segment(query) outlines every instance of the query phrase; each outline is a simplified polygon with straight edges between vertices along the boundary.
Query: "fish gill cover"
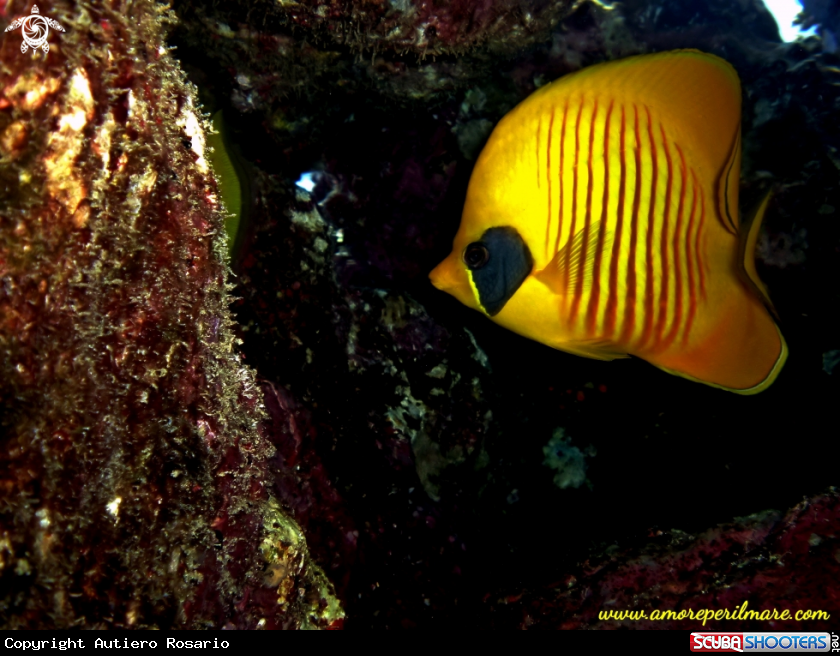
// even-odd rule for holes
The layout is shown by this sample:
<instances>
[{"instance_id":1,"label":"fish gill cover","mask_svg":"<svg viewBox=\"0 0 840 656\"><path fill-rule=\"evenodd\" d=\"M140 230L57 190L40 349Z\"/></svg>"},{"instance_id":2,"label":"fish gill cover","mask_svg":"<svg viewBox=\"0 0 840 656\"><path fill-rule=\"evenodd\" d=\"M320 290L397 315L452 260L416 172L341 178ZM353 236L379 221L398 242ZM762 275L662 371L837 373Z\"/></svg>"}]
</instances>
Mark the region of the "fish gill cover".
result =
<instances>
[{"instance_id":1,"label":"fish gill cover","mask_svg":"<svg viewBox=\"0 0 840 656\"><path fill-rule=\"evenodd\" d=\"M825 581L838 576L836 401L840 379L823 368L838 345L840 127L836 123L840 62L824 35L784 44L763 3L629 1L611 7L597 2L235 2L219 4L180 0L171 5L56 2L39 8L68 29L51 37L49 54L20 53L20 33L2 34L0 82L0 377L3 504L0 534L1 624L10 627L322 627L531 626L616 628L596 614L607 602L633 609L735 606L840 609ZM724 57L736 68L744 86L742 212L775 188L757 250L759 274L770 290L792 355L775 385L756 398L741 398L671 377L636 360L602 363L563 354L505 332L431 288L426 274L450 250L474 159L498 119L539 86L584 66L629 55L691 47ZM234 155L247 163L250 211L229 266L217 187L202 151L210 115L223 110ZM584 485L556 485L558 446L587 455ZM5 24L30 12L30 6L11 1L1 11ZM676 620L627 626L694 628L700 624ZM814 621L773 627L817 629L831 624Z\"/></svg>"}]
</instances>

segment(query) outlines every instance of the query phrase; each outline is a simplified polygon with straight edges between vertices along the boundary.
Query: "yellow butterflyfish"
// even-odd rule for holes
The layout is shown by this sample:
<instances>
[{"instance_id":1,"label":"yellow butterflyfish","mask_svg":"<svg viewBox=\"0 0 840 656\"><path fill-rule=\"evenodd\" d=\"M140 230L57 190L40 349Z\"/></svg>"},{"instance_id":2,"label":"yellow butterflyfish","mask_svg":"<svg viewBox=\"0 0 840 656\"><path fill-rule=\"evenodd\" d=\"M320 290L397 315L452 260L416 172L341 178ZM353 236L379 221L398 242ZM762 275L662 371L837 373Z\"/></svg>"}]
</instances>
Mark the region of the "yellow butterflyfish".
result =
<instances>
[{"instance_id":1,"label":"yellow butterflyfish","mask_svg":"<svg viewBox=\"0 0 840 656\"><path fill-rule=\"evenodd\" d=\"M535 92L500 120L476 162L452 253L429 274L433 284L512 331L568 353L604 360L636 356L670 373L741 394L759 393L773 383L786 361L787 345L770 312L774 310L754 264L755 244L768 197L749 221L739 222L738 201L741 149L741 86L736 72L724 59L694 50L679 50L599 64L565 76Z\"/></svg>"}]
</instances>

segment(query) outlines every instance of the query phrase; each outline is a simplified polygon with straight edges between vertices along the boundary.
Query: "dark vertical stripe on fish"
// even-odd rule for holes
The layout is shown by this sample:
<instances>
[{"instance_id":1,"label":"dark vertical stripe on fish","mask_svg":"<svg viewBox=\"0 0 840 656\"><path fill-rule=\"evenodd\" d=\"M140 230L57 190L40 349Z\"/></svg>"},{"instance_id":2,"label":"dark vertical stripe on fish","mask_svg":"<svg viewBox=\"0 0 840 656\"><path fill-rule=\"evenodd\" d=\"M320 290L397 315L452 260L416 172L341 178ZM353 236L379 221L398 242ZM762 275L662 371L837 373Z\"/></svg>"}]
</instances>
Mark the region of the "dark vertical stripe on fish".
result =
<instances>
[{"instance_id":1,"label":"dark vertical stripe on fish","mask_svg":"<svg viewBox=\"0 0 840 656\"><path fill-rule=\"evenodd\" d=\"M604 188L602 198L602 209L593 269L593 279L591 293L587 310L586 323L586 329L591 334L595 333L598 307L600 300L600 275L606 227L608 220L609 186L610 176L609 166L610 150L609 136L611 116L614 103L613 99L608 108L604 124L604 147L603 151L604 165Z\"/></svg>"},{"instance_id":2,"label":"dark vertical stripe on fish","mask_svg":"<svg viewBox=\"0 0 840 656\"><path fill-rule=\"evenodd\" d=\"M655 346L660 346L663 338L663 333L667 324L669 307L670 271L669 257L671 249L669 249L669 223L673 177L673 170L671 158L667 146L667 139L662 128L662 143L667 165L667 176L660 247L660 256L662 260L662 285L660 290L659 307L659 318L656 329L656 334L654 338ZM675 286L679 288L679 279L675 278Z\"/></svg>"},{"instance_id":3,"label":"dark vertical stripe on fish","mask_svg":"<svg viewBox=\"0 0 840 656\"><path fill-rule=\"evenodd\" d=\"M644 298L644 320L642 332L637 346L644 346L651 336L656 310L654 303L654 282L653 261L654 257L653 234L655 228L656 210L656 190L658 179L658 163L656 153L656 145L654 140L649 109L645 107L648 120L648 135L650 142L652 167L651 186L649 197L650 204L648 214L644 256L646 276Z\"/></svg>"},{"instance_id":4,"label":"dark vertical stripe on fish","mask_svg":"<svg viewBox=\"0 0 840 656\"><path fill-rule=\"evenodd\" d=\"M558 191L559 195L558 210L558 223L555 241L554 250L551 251L552 255L558 252L563 224L563 193L564 187L563 180L566 126L566 120L568 112L569 100L567 99L564 106L563 121L561 130L560 145L560 157L558 170L560 174L560 181Z\"/></svg>"},{"instance_id":5,"label":"dark vertical stripe on fish","mask_svg":"<svg viewBox=\"0 0 840 656\"><path fill-rule=\"evenodd\" d=\"M686 181L686 169L684 160L678 146L674 144L681 158L680 177L680 188L676 222L672 247L675 270L674 274L675 282L675 302L673 323L661 346L663 350L672 343L683 321L683 300L682 247L686 240L681 237L685 207ZM662 132L663 144L665 144L666 154L669 159L669 168L671 165L670 154L667 147L667 139L663 126L660 125Z\"/></svg>"},{"instance_id":6,"label":"dark vertical stripe on fish","mask_svg":"<svg viewBox=\"0 0 840 656\"><path fill-rule=\"evenodd\" d=\"M740 128L739 128L731 145L728 156L715 182L714 188L716 205L716 214L726 230L732 234L737 236L738 230L736 224L729 211L729 205L728 201L729 193L729 180L732 168L737 158L737 150L740 145Z\"/></svg>"},{"instance_id":7,"label":"dark vertical stripe on fish","mask_svg":"<svg viewBox=\"0 0 840 656\"><path fill-rule=\"evenodd\" d=\"M581 117L584 105L584 99L581 98L576 121L575 130L575 152L573 172L573 192L570 230L568 244L571 244L575 234L576 228L577 202L578 176L580 141L580 125ZM568 273L571 269L571 248L566 248L565 266L567 287L565 291L568 295L568 282L569 278Z\"/></svg>"},{"instance_id":8,"label":"dark vertical stripe on fish","mask_svg":"<svg viewBox=\"0 0 840 656\"><path fill-rule=\"evenodd\" d=\"M624 207L625 202L626 164L625 158L626 120L625 108L622 104L621 111L621 125L619 133L619 150L620 160L618 200L616 229L610 261L610 273L608 295L605 316L604 335L610 337L614 335L616 324L616 313L618 292L617 285L618 266L620 254L620 247L622 236Z\"/></svg>"},{"instance_id":9,"label":"dark vertical stripe on fish","mask_svg":"<svg viewBox=\"0 0 840 656\"><path fill-rule=\"evenodd\" d=\"M593 186L593 157L594 141L598 108L598 102L596 98L593 102L593 110L590 123L589 146L587 160L587 170L588 174L585 216L583 231L583 241L578 261L579 272L574 293L574 298L569 322L574 322L578 315L583 288L583 284L588 253L591 247L589 234L591 222L592 196Z\"/></svg>"},{"instance_id":10,"label":"dark vertical stripe on fish","mask_svg":"<svg viewBox=\"0 0 840 656\"><path fill-rule=\"evenodd\" d=\"M692 170L692 176L686 181L691 183L692 191L692 200L689 224L686 237L686 252L688 268L689 282L689 309L685 324L682 341L684 347L687 342L693 322L695 314L699 283L699 272L696 279L694 273L697 265L693 256L694 239L696 236L695 228L697 204L697 190ZM682 158L682 152L680 149L680 154Z\"/></svg>"},{"instance_id":11,"label":"dark vertical stripe on fish","mask_svg":"<svg viewBox=\"0 0 840 656\"><path fill-rule=\"evenodd\" d=\"M704 189L699 185L692 170L695 184L699 187L700 205L700 219L695 240L695 244L696 258L698 265L699 278L701 294L705 301L706 295L706 287L705 283L706 273L706 264L701 246L704 236L704 229L706 216L705 199Z\"/></svg>"},{"instance_id":12,"label":"dark vertical stripe on fish","mask_svg":"<svg viewBox=\"0 0 840 656\"><path fill-rule=\"evenodd\" d=\"M639 213L639 205L641 201L642 179L642 167L641 142L639 138L639 108L633 105L633 152L636 164L636 177L633 194L633 213L630 219L630 251L627 256L626 268L627 284L627 299L625 305L620 341L626 342L633 333L636 326L636 243L638 239Z\"/></svg>"},{"instance_id":13,"label":"dark vertical stripe on fish","mask_svg":"<svg viewBox=\"0 0 840 656\"><path fill-rule=\"evenodd\" d=\"M621 341L626 343L632 335L635 328L636 317L637 283L635 265L635 260L638 236L639 210L641 194L642 171L641 154L641 141L639 131L639 124L638 109L634 104L634 135L635 175L635 184L633 206L633 214L631 220L631 229L630 248L627 263L627 297Z\"/></svg>"}]
</instances>

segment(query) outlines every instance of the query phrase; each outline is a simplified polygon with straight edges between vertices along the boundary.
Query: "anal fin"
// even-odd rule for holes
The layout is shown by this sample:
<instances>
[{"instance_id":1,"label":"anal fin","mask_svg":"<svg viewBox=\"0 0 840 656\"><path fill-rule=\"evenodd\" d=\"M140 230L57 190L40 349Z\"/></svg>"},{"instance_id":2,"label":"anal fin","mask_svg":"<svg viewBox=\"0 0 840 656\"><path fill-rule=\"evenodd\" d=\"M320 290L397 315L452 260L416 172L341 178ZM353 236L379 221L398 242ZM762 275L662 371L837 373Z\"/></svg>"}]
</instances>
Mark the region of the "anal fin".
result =
<instances>
[{"instance_id":1,"label":"anal fin","mask_svg":"<svg viewBox=\"0 0 840 656\"><path fill-rule=\"evenodd\" d=\"M605 339L594 339L592 340L564 343L561 349L567 352L587 358L605 361L609 361L628 358L629 354L613 342Z\"/></svg>"}]
</instances>

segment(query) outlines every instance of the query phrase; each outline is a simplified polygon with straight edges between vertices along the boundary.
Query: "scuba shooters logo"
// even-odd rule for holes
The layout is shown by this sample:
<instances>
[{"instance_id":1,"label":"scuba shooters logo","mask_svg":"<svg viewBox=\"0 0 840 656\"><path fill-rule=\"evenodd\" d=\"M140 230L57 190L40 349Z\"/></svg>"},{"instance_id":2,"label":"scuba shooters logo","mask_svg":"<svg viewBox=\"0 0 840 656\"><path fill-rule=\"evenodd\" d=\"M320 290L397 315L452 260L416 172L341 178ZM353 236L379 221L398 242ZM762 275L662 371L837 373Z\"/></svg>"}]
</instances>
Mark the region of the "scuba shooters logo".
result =
<instances>
[{"instance_id":1,"label":"scuba shooters logo","mask_svg":"<svg viewBox=\"0 0 840 656\"><path fill-rule=\"evenodd\" d=\"M23 43L21 45L21 52L25 54L30 46L35 52L40 46L46 54L49 52L49 44L47 41L50 27L58 31L65 32L64 28L56 21L50 18L40 15L37 5L34 5L29 16L16 19L5 29L6 33L20 28L22 32Z\"/></svg>"},{"instance_id":2,"label":"scuba shooters logo","mask_svg":"<svg viewBox=\"0 0 840 656\"><path fill-rule=\"evenodd\" d=\"M836 637L823 632L694 632L690 634L690 651L695 652L778 652L819 653L836 651L840 652Z\"/></svg>"}]
</instances>

